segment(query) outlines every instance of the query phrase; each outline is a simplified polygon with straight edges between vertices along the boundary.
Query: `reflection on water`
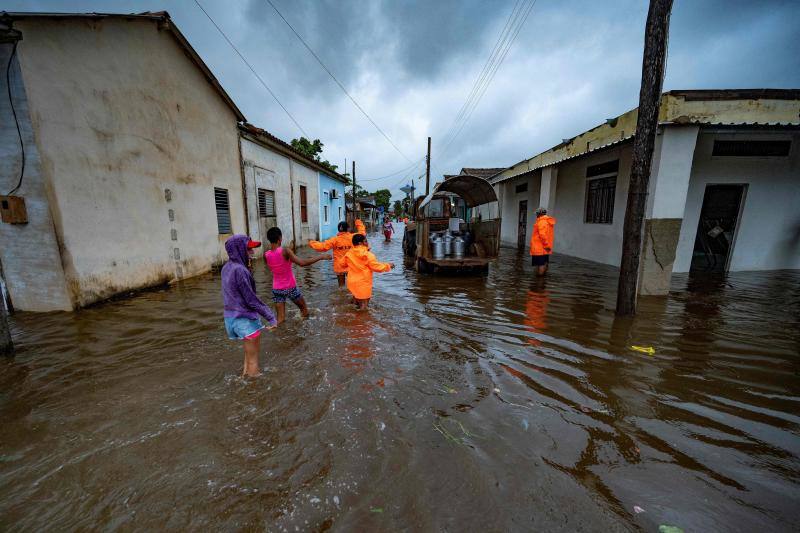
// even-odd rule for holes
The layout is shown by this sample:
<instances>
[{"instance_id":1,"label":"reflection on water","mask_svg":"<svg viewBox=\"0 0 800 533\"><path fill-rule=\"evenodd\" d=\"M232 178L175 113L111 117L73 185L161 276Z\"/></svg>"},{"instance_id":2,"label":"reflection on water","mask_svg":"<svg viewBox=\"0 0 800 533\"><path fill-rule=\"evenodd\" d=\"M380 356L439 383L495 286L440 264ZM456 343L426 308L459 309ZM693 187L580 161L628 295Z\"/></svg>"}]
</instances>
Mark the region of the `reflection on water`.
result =
<instances>
[{"instance_id":1,"label":"reflection on water","mask_svg":"<svg viewBox=\"0 0 800 533\"><path fill-rule=\"evenodd\" d=\"M249 383L239 379L240 346L224 337L217 275L72 313L14 315L12 326L19 355L0 362L0 522L4 529L199 529L203 528L494 530L656 530L659 524L679 525L687 531L752 530L788 531L800 529L800 273L746 273L708 278L677 276L670 297L642 299L637 318L614 318L615 269L557 256L546 279L536 279L526 257L505 249L487 278L419 276L407 267L375 277L375 293L369 312L355 312L327 264L297 271L313 317L303 322L292 308L285 326L264 336L266 376ZM390 244L373 239L377 257L402 265L399 238ZM259 291L268 296L269 277L258 270ZM630 345L653 346L654 355L631 351Z\"/></svg>"}]
</instances>

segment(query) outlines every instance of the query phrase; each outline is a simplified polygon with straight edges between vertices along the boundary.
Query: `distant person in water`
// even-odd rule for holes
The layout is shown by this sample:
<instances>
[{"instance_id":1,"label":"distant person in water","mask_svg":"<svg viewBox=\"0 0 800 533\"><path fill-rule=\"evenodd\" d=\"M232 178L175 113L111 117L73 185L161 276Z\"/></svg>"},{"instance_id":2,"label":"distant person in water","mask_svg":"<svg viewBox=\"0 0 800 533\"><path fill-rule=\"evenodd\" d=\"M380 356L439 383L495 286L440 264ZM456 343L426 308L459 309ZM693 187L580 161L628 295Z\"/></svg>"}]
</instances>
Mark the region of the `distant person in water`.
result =
<instances>
[{"instance_id":1,"label":"distant person in water","mask_svg":"<svg viewBox=\"0 0 800 533\"><path fill-rule=\"evenodd\" d=\"M554 227L556 223L556 219L547 215L547 211L544 207L540 207L535 211L536 217L530 241L530 254L532 258L532 264L536 269L537 276L544 276L548 269L550 256L552 252L554 236Z\"/></svg>"},{"instance_id":2,"label":"distant person in water","mask_svg":"<svg viewBox=\"0 0 800 533\"><path fill-rule=\"evenodd\" d=\"M375 255L369 251L367 240L364 235L356 234L353 238L353 248L347 252L345 258L348 269L347 286L354 299L358 309L365 309L368 305L372 295L372 282L373 272L387 272L394 268L394 263L382 263L377 260Z\"/></svg>"},{"instance_id":3,"label":"distant person in water","mask_svg":"<svg viewBox=\"0 0 800 533\"><path fill-rule=\"evenodd\" d=\"M392 235L394 232L394 228L392 223L390 219L386 217L383 227L383 231L385 238L385 242L390 242Z\"/></svg>"},{"instance_id":4,"label":"distant person in water","mask_svg":"<svg viewBox=\"0 0 800 533\"><path fill-rule=\"evenodd\" d=\"M303 318L307 318L309 314L306 303L297 285L292 268L293 263L303 267L309 266L321 260L331 259L331 254L321 254L309 259L302 259L296 256L290 249L282 247L282 231L274 226L267 231L267 238L270 244L270 249L266 251L264 255L266 263L273 275L273 284L272 291L277 313L277 324L282 323L285 319L285 308L287 299L291 300L300 310Z\"/></svg>"},{"instance_id":5,"label":"distant person in water","mask_svg":"<svg viewBox=\"0 0 800 533\"><path fill-rule=\"evenodd\" d=\"M308 243L311 248L317 251L323 252L333 249L333 270L337 277L339 287L344 287L347 274L347 265L345 261L345 255L352 247L352 239L355 234L350 232L348 223L343 221L338 224L338 234L322 242L311 240ZM355 222L357 234L366 235L366 229L362 221L357 219Z\"/></svg>"},{"instance_id":6,"label":"distant person in water","mask_svg":"<svg viewBox=\"0 0 800 533\"><path fill-rule=\"evenodd\" d=\"M277 324L276 318L270 308L257 297L255 286L255 281L248 267L251 251L262 243L253 241L247 236L237 234L227 239L225 246L229 259L221 270L224 311L223 314L226 331L230 339L244 341L244 355L243 376L260 376L259 358L261 329L273 329ZM262 316L268 322L266 327L261 321Z\"/></svg>"}]
</instances>

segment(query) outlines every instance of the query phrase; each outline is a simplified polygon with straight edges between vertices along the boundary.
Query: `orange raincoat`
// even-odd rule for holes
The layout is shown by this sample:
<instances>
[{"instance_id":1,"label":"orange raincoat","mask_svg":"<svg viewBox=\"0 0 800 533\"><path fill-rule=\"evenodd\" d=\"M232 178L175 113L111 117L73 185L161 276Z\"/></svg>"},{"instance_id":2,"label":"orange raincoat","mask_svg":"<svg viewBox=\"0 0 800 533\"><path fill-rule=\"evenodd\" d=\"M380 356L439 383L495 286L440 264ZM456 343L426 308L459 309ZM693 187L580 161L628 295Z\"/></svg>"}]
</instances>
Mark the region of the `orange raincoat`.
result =
<instances>
[{"instance_id":1,"label":"orange raincoat","mask_svg":"<svg viewBox=\"0 0 800 533\"><path fill-rule=\"evenodd\" d=\"M548 255L552 253L554 234L554 227L556 223L556 219L548 215L544 215L536 218L530 242L530 255Z\"/></svg>"},{"instance_id":2,"label":"orange raincoat","mask_svg":"<svg viewBox=\"0 0 800 533\"><path fill-rule=\"evenodd\" d=\"M309 246L316 251L323 252L333 249L333 269L336 274L343 274L348 272L345 256L348 251L353 247L352 243L352 239L355 234L351 232L339 232L337 235L328 239L323 242L312 240L309 241ZM356 220L355 224L357 232L366 236L366 230L362 220Z\"/></svg>"},{"instance_id":3,"label":"orange raincoat","mask_svg":"<svg viewBox=\"0 0 800 533\"><path fill-rule=\"evenodd\" d=\"M390 264L377 261L376 256L365 246L355 246L344 255L348 270L347 286L353 297L359 300L365 300L371 298L372 292L372 282L373 272L387 272L391 270Z\"/></svg>"}]
</instances>

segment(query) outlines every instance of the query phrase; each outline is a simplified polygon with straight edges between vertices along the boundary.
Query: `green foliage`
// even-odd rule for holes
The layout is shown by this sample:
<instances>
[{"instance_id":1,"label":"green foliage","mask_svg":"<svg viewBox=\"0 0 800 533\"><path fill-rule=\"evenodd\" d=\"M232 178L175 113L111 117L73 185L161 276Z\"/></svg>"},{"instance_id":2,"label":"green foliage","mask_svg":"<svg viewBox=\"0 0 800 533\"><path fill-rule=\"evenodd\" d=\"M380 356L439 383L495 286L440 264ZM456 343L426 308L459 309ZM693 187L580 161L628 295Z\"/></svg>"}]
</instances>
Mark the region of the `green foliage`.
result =
<instances>
[{"instance_id":1,"label":"green foliage","mask_svg":"<svg viewBox=\"0 0 800 533\"><path fill-rule=\"evenodd\" d=\"M385 210L388 210L391 200L391 192L387 189L381 189L374 192L375 200L375 204L378 206L383 206Z\"/></svg>"},{"instance_id":2,"label":"green foliage","mask_svg":"<svg viewBox=\"0 0 800 533\"><path fill-rule=\"evenodd\" d=\"M403 208L402 204L400 200L395 200L394 205L394 211L397 216L398 216L402 213L403 209Z\"/></svg>"},{"instance_id":3,"label":"green foliage","mask_svg":"<svg viewBox=\"0 0 800 533\"><path fill-rule=\"evenodd\" d=\"M292 139L291 146L296 150L305 156L317 162L322 166L336 173L338 167L326 160L322 160L319 154L321 154L323 150L324 144L318 139L311 141L304 137L300 137L299 139Z\"/></svg>"}]
</instances>

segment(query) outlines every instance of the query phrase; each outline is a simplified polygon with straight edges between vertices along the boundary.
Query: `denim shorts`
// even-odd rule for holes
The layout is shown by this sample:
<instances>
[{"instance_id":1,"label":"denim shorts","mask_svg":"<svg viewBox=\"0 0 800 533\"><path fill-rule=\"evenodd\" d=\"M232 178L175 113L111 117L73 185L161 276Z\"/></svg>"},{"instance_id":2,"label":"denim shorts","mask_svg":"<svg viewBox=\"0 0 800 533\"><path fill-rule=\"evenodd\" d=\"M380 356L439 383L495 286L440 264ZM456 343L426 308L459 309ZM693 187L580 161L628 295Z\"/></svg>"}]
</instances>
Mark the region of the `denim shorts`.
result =
<instances>
[{"instance_id":1,"label":"denim shorts","mask_svg":"<svg viewBox=\"0 0 800 533\"><path fill-rule=\"evenodd\" d=\"M290 288L286 289L272 290L273 298L274 303L285 303L288 298L293 302L296 302L303 297L301 292L297 286Z\"/></svg>"},{"instance_id":2,"label":"denim shorts","mask_svg":"<svg viewBox=\"0 0 800 533\"><path fill-rule=\"evenodd\" d=\"M224 320L226 331L230 339L235 340L242 340L246 338L254 338L259 336L261 330L265 327L260 319L252 319L240 317L236 318L231 318L225 317Z\"/></svg>"}]
</instances>

